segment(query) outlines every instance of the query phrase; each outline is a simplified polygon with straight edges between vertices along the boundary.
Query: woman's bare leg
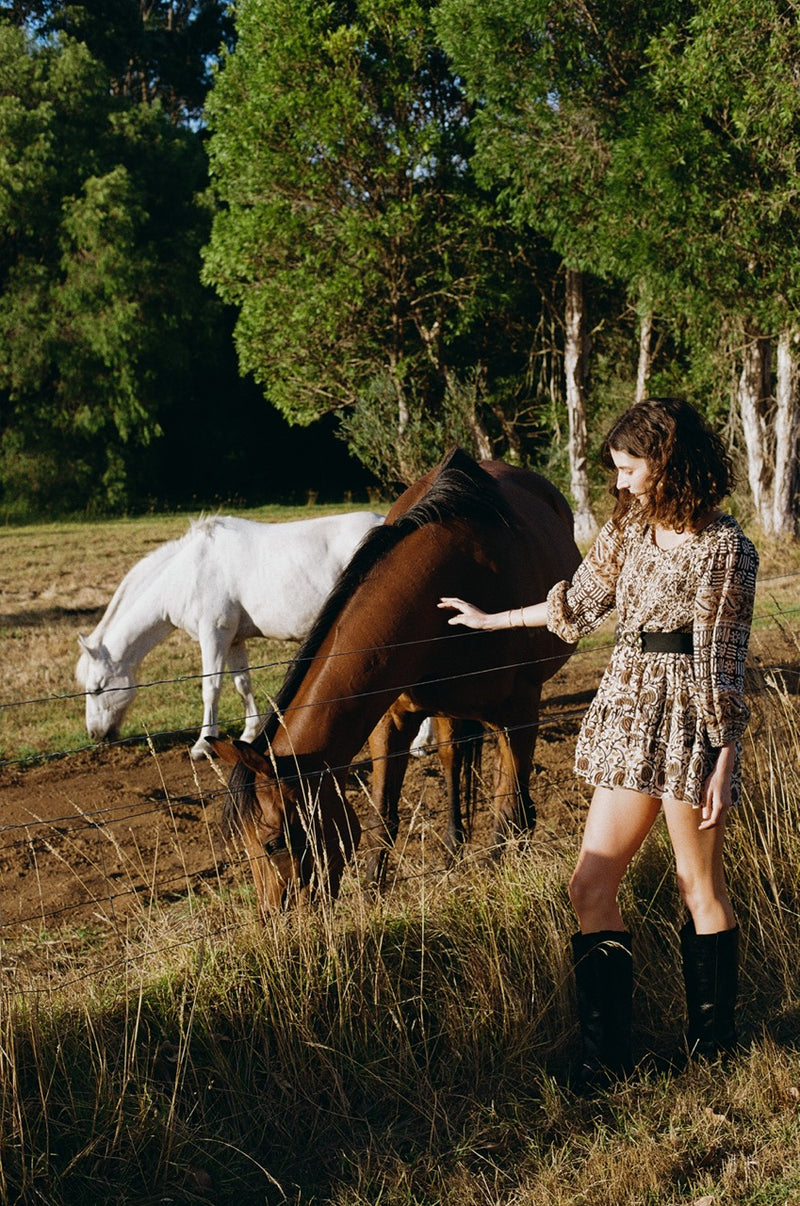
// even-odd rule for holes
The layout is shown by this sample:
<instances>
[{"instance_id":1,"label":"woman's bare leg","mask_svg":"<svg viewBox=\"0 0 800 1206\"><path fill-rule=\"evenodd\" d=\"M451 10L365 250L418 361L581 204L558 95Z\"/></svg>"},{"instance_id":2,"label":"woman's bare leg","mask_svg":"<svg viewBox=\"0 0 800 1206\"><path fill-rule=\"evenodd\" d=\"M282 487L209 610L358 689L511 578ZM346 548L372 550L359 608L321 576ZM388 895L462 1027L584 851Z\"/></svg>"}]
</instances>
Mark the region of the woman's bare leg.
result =
<instances>
[{"instance_id":1,"label":"woman's bare leg","mask_svg":"<svg viewBox=\"0 0 800 1206\"><path fill-rule=\"evenodd\" d=\"M698 830L702 815L701 811L682 801L664 799L662 803L675 857L679 888L684 902L692 917L697 934L714 934L734 928L735 919L727 891L723 863L723 846L726 817L711 829Z\"/></svg>"},{"instance_id":2,"label":"woman's bare leg","mask_svg":"<svg viewBox=\"0 0 800 1206\"><path fill-rule=\"evenodd\" d=\"M596 787L587 818L579 858L569 886L570 897L577 916L581 932L587 934L602 931L621 931L626 928L618 908L617 897L621 881L633 856L640 847L655 822L662 804L661 800L629 789Z\"/></svg>"}]
</instances>

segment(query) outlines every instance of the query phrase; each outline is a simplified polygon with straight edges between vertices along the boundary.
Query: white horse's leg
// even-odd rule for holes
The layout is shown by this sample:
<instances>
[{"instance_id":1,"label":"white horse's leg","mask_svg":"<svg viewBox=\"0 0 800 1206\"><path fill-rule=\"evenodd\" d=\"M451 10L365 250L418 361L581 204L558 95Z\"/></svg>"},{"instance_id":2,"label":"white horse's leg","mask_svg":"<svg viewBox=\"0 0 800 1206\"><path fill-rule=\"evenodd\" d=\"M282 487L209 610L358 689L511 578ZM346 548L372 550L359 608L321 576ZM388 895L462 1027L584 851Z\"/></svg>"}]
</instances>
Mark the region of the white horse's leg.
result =
<instances>
[{"instance_id":1,"label":"white horse's leg","mask_svg":"<svg viewBox=\"0 0 800 1206\"><path fill-rule=\"evenodd\" d=\"M199 736L189 754L193 760L199 760L213 752L205 738L218 736L218 705L222 687L225 663L231 637L224 629L215 628L209 631L201 632L200 639L203 677L202 681L203 721Z\"/></svg>"},{"instance_id":2,"label":"white horse's leg","mask_svg":"<svg viewBox=\"0 0 800 1206\"><path fill-rule=\"evenodd\" d=\"M228 654L228 665L233 674L233 682L235 687L242 699L244 707L245 723L241 738L245 741L252 742L260 730L262 717L259 713L252 689L246 647L244 641L237 641L232 644Z\"/></svg>"},{"instance_id":3,"label":"white horse's leg","mask_svg":"<svg viewBox=\"0 0 800 1206\"><path fill-rule=\"evenodd\" d=\"M430 717L426 717L423 721L418 732L411 745L410 752L414 757L421 757L431 753L435 743L435 735L433 722Z\"/></svg>"}]
</instances>

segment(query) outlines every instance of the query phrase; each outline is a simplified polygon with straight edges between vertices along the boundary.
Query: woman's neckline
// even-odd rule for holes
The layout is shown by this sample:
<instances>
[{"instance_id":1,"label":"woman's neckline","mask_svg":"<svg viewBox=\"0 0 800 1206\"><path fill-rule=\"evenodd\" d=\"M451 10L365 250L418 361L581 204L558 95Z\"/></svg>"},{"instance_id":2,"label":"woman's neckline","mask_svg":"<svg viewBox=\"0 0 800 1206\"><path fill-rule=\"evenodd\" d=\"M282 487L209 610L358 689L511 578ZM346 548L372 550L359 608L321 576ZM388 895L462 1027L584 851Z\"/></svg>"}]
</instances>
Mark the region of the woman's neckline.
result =
<instances>
[{"instance_id":1,"label":"woman's neckline","mask_svg":"<svg viewBox=\"0 0 800 1206\"><path fill-rule=\"evenodd\" d=\"M722 517L723 512L717 509L705 516L698 529L678 533L670 529L657 530L655 525L649 525L650 533L650 538L653 544L660 552L671 553L692 543L697 539ZM659 537L663 538L667 532L669 537L675 537L674 542L665 544L659 542Z\"/></svg>"}]
</instances>

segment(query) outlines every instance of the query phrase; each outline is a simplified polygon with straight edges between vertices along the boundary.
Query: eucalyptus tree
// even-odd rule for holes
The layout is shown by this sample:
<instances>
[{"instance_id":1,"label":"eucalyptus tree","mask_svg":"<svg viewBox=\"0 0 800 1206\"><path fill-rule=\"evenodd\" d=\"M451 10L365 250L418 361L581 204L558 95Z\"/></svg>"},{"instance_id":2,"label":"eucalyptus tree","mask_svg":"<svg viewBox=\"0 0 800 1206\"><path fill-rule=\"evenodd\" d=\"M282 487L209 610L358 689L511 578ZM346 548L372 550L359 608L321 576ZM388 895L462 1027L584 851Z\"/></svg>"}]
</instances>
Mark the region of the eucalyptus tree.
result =
<instances>
[{"instance_id":1,"label":"eucalyptus tree","mask_svg":"<svg viewBox=\"0 0 800 1206\"><path fill-rule=\"evenodd\" d=\"M518 284L507 273L506 232L490 197L477 189L470 169L472 109L431 30L432 0L247 0L236 8L236 48L224 57L207 105L213 190L217 208L205 261L205 277L238 312L236 343L242 372L253 375L267 399L293 423L309 424L328 412L338 412L351 447L378 472L408 481L441 455L442 442L460 434L480 454L493 450L492 409L486 398L500 369L493 344L506 340L502 317Z\"/></svg>"},{"instance_id":2,"label":"eucalyptus tree","mask_svg":"<svg viewBox=\"0 0 800 1206\"><path fill-rule=\"evenodd\" d=\"M749 482L758 519L765 532L792 533L797 517L797 460L800 407L798 396L798 340L800 336L800 224L796 207L800 183L800 34L794 7L775 0L753 0L745 6L705 0L683 24L666 28L650 47L648 120L635 130L614 164L618 185L639 199L639 218L624 231L627 244L634 244L674 313L688 317L695 330L695 352L724 339L731 364L738 364L736 386L746 448Z\"/></svg>"}]
</instances>

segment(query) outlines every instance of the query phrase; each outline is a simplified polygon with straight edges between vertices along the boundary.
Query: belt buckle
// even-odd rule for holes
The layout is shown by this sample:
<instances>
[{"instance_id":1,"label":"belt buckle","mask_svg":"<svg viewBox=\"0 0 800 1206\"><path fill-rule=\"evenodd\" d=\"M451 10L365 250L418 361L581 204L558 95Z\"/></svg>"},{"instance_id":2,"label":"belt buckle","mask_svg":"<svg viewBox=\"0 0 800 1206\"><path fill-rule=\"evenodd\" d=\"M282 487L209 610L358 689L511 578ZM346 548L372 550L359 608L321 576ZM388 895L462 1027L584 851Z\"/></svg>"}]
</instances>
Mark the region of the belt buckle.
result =
<instances>
[{"instance_id":1,"label":"belt buckle","mask_svg":"<svg viewBox=\"0 0 800 1206\"><path fill-rule=\"evenodd\" d=\"M642 630L627 630L618 628L616 632L616 639L618 643L637 652L643 652L644 646Z\"/></svg>"}]
</instances>

